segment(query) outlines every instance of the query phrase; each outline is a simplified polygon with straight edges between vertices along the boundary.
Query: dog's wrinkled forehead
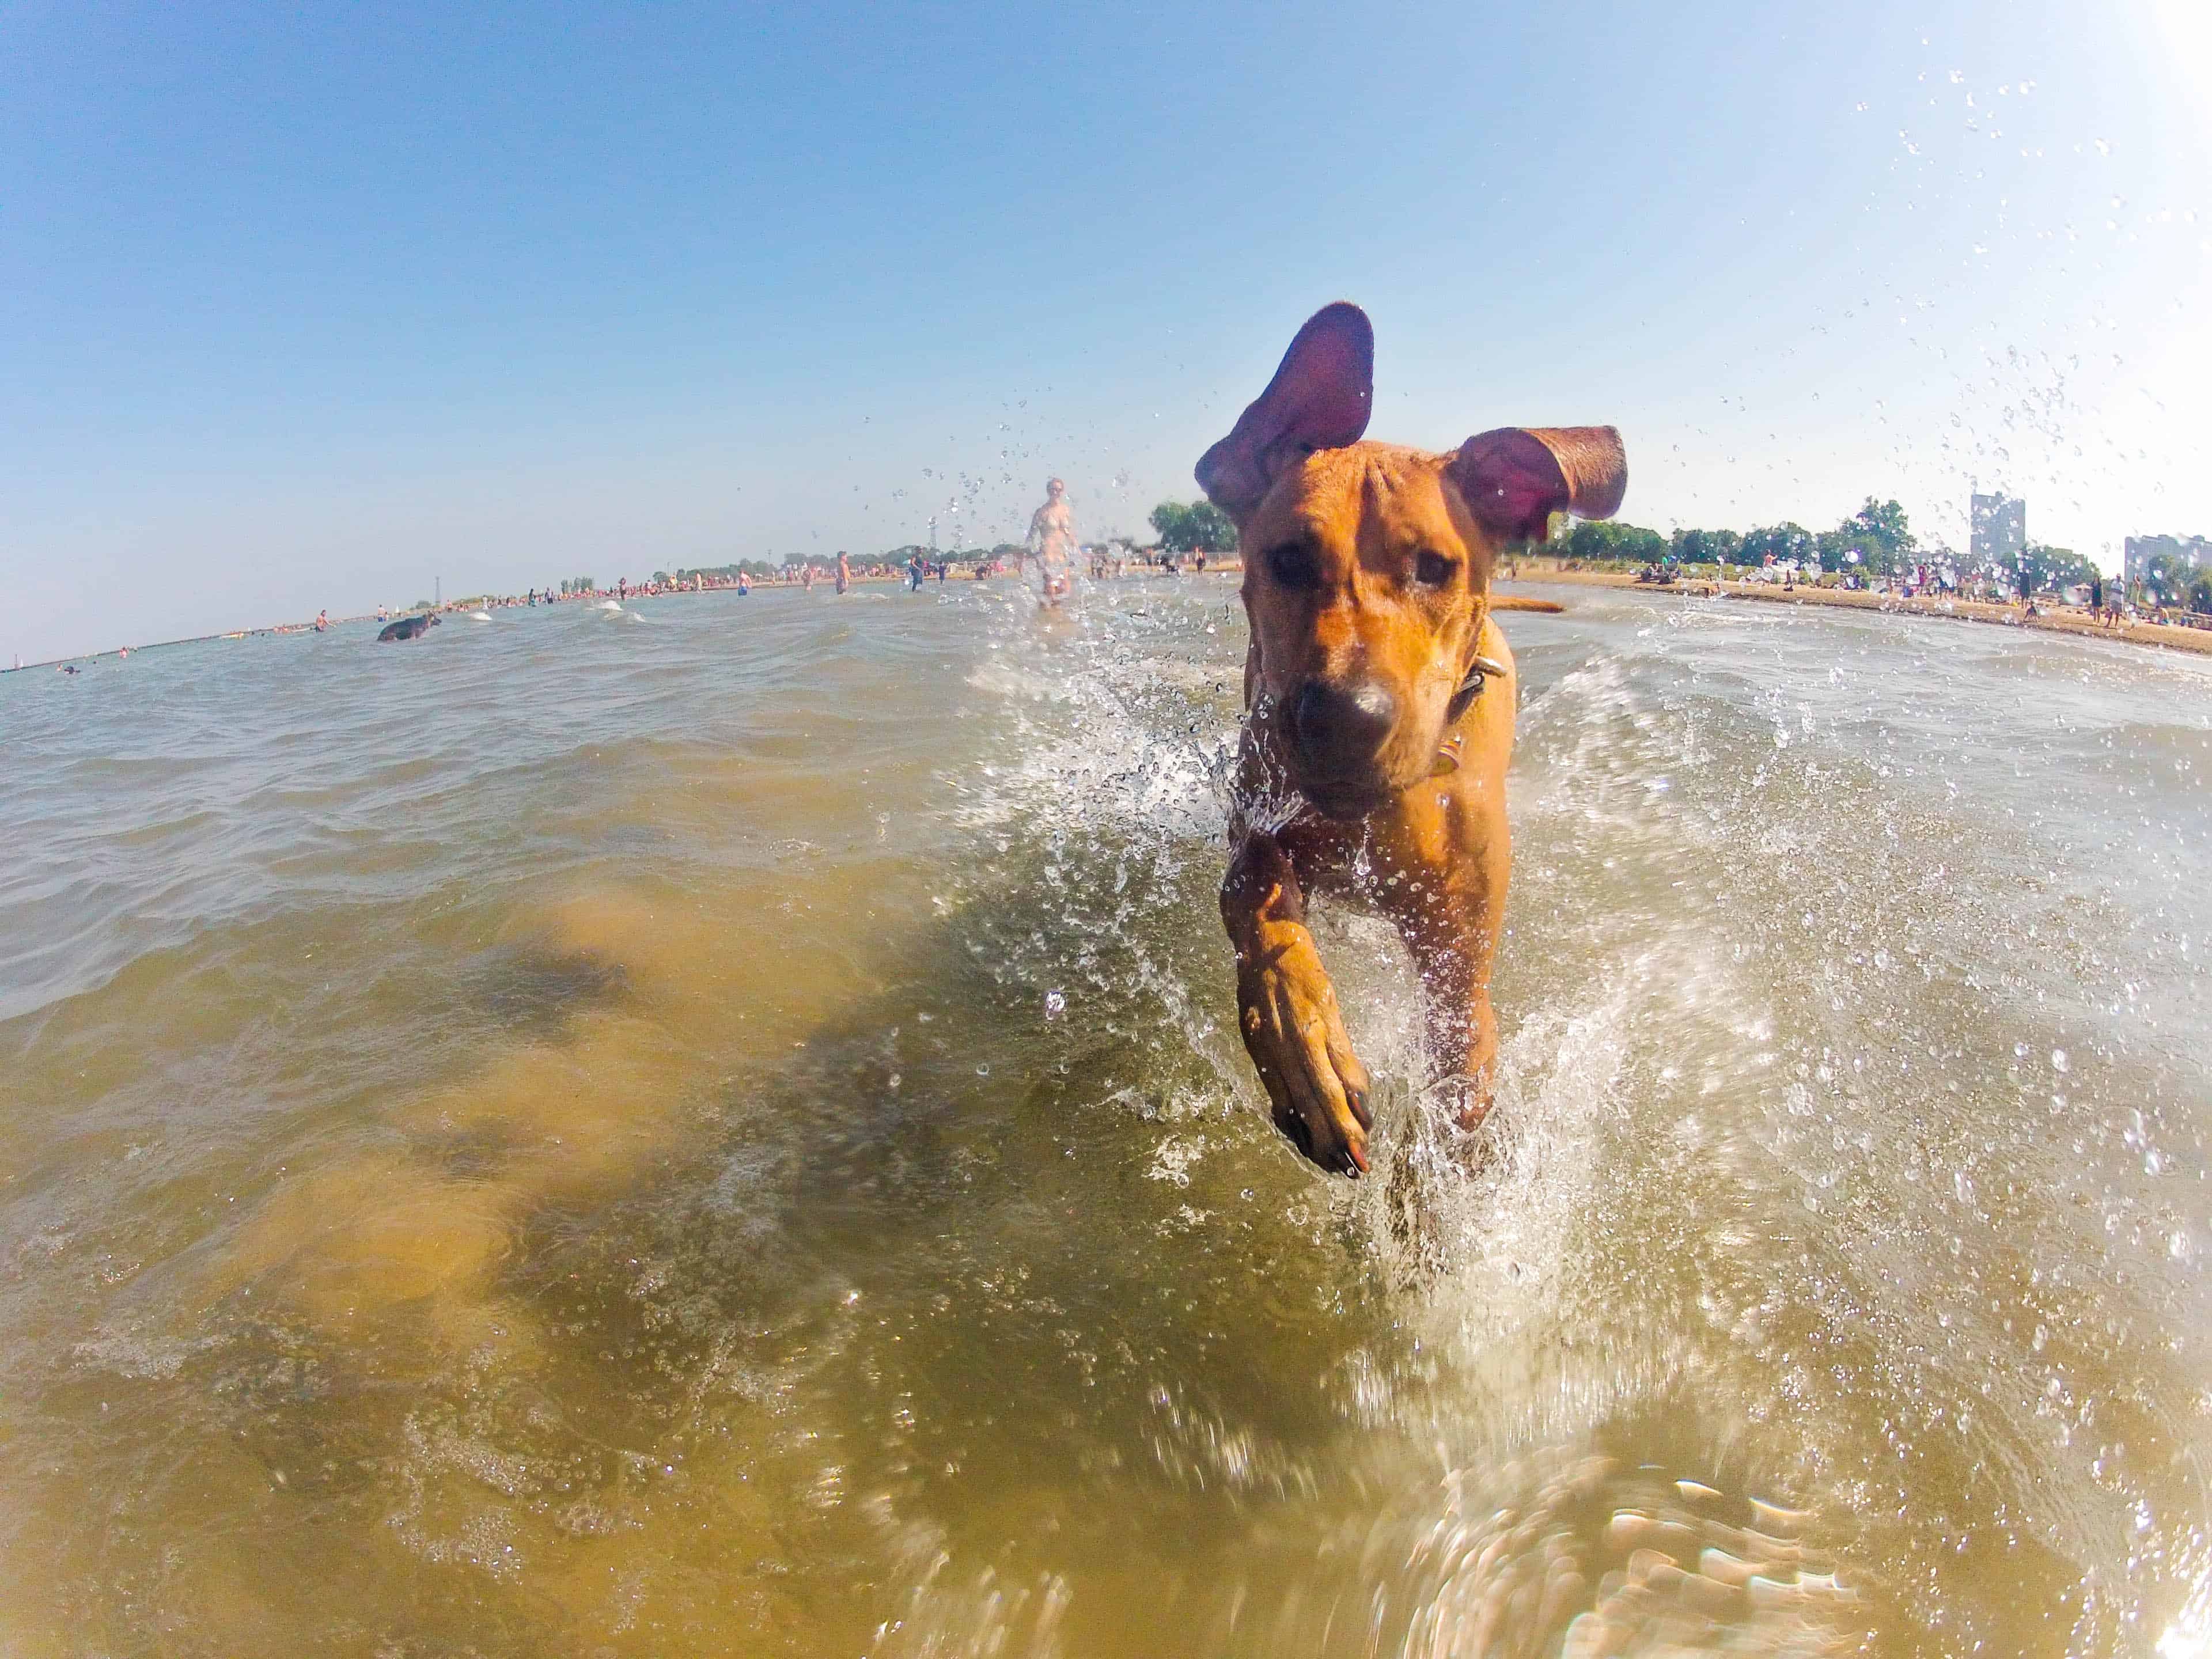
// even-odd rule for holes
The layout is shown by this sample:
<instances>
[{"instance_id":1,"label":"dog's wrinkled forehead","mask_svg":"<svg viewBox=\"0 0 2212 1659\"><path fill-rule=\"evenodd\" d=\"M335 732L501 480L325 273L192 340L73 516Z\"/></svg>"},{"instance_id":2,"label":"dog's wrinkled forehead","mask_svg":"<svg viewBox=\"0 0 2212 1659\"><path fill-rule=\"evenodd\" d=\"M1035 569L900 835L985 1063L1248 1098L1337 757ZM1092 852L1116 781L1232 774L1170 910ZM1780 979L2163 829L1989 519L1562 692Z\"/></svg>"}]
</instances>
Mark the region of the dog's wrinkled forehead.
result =
<instances>
[{"instance_id":1,"label":"dog's wrinkled forehead","mask_svg":"<svg viewBox=\"0 0 2212 1659\"><path fill-rule=\"evenodd\" d=\"M1250 533L1255 546L1297 538L1348 553L1416 550L1425 547L1452 553L1466 546L1477 528L1462 508L1455 514L1444 477L1445 457L1401 446L1364 442L1316 452L1285 471L1255 514Z\"/></svg>"}]
</instances>

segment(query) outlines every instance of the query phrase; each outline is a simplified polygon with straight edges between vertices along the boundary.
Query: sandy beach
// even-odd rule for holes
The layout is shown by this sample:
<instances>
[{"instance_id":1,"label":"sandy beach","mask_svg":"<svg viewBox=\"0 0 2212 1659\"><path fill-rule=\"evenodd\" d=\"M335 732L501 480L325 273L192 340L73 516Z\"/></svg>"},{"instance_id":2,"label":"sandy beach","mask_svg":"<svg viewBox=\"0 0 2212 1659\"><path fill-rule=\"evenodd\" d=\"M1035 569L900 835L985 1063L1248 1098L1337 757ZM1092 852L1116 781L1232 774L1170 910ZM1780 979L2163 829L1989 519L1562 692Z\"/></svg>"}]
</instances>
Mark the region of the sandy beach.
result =
<instances>
[{"instance_id":1,"label":"sandy beach","mask_svg":"<svg viewBox=\"0 0 2212 1659\"><path fill-rule=\"evenodd\" d=\"M1909 599L1895 595L1803 586L1787 588L1770 583L1687 579L1664 586L1640 582L1632 572L1568 568L1559 561L1525 559L1518 562L1515 579L1499 578L1500 587L1510 587L1516 581L1596 586L1662 597L1718 598L1792 605L1829 606L1933 618L1969 621L2212 654L2212 629L2131 620L2108 629L2075 611L2043 610L2024 617L2019 605L1948 598Z\"/></svg>"}]
</instances>

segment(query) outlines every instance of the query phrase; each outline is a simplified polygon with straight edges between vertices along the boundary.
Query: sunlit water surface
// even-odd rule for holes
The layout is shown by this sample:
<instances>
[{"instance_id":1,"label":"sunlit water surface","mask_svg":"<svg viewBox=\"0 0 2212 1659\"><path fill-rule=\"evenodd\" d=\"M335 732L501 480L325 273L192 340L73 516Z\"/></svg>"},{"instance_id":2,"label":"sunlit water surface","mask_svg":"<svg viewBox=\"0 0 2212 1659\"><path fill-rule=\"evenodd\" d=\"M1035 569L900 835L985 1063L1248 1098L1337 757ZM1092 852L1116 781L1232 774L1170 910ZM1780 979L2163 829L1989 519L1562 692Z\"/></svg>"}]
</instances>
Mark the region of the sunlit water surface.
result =
<instances>
[{"instance_id":1,"label":"sunlit water surface","mask_svg":"<svg viewBox=\"0 0 2212 1659\"><path fill-rule=\"evenodd\" d=\"M1219 578L1109 586L1050 628L1011 584L700 598L452 620L417 646L375 647L368 630L197 646L0 682L0 1650L10 1655L854 1654L2203 1653L2212 1621L2212 1366L2206 1157L2212 674L2203 663L1984 628L1571 591L1568 616L1510 618L1525 680L1512 805L1518 860L1500 981L1505 1078L1487 1164L1468 1180L1419 1156L1416 988L1385 933L1358 915L1329 917L1323 942L1385 1103L1380 1180L1325 1182L1277 1140L1234 1034L1215 765L1234 732L1244 624Z\"/></svg>"}]
</instances>

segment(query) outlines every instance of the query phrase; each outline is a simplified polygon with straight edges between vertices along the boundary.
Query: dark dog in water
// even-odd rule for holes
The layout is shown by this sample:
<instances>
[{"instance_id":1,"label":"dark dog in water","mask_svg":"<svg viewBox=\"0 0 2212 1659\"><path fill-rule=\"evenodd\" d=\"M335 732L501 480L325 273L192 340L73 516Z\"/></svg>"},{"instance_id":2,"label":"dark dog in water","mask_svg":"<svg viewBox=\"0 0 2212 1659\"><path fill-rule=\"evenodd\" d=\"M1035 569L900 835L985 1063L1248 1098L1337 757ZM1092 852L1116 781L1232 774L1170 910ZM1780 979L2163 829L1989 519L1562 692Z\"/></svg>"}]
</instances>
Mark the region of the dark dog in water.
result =
<instances>
[{"instance_id":1,"label":"dark dog in water","mask_svg":"<svg viewBox=\"0 0 2212 1659\"><path fill-rule=\"evenodd\" d=\"M428 627L440 624L440 618L433 612L403 617L392 623L383 629L378 636L378 642L386 642L411 640L420 637Z\"/></svg>"}]
</instances>

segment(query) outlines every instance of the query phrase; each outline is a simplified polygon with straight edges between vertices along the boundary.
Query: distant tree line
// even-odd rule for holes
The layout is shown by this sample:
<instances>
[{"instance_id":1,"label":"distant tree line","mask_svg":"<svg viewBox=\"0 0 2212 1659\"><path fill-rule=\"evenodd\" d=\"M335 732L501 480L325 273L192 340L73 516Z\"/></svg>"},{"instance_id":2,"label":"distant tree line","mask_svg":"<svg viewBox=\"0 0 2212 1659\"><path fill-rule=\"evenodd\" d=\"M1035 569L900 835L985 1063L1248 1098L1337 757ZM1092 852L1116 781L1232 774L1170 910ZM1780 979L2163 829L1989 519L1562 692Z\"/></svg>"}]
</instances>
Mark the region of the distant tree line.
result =
<instances>
[{"instance_id":1,"label":"distant tree line","mask_svg":"<svg viewBox=\"0 0 2212 1659\"><path fill-rule=\"evenodd\" d=\"M1968 560L1942 546L1923 547L1899 502L1868 496L1858 512L1830 530L1814 532L1791 521L1739 532L1732 530L1679 529L1669 534L1615 521L1577 521L1544 550L1577 560L1724 566L1762 566L1771 559L1827 573L1855 572L1869 576L1897 576L1920 562L1948 566L1962 574L2016 583L2020 568L2008 563L1975 570ZM2021 555L2033 591L2045 591L2089 581L2100 574L2095 564L2069 550L2031 544Z\"/></svg>"}]
</instances>

